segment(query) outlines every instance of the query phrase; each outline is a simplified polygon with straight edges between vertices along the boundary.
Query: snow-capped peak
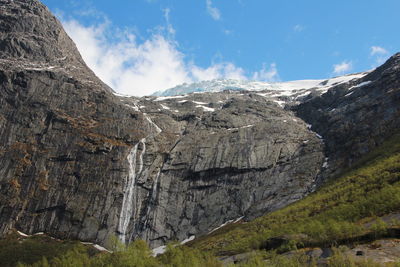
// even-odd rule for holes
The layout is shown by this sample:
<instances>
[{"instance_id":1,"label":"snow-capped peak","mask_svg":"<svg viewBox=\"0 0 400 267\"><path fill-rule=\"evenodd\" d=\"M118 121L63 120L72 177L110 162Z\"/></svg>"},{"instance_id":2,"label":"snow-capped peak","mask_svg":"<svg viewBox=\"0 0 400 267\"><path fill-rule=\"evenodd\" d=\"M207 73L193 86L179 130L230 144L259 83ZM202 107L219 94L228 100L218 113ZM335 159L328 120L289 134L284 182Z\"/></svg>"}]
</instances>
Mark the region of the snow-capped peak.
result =
<instances>
[{"instance_id":1,"label":"snow-capped peak","mask_svg":"<svg viewBox=\"0 0 400 267\"><path fill-rule=\"evenodd\" d=\"M311 89L315 89L323 93L327 91L330 87L364 77L369 72L364 72L362 73L352 74L333 78L325 80L302 80L283 82L279 82L273 83L257 81L245 80L221 79L197 82L190 84L183 84L163 91L159 91L153 94L155 96L170 96L185 95L190 93L213 92L220 92L226 90L234 90L238 91L242 90L253 91L265 91L272 96L291 96L305 93Z\"/></svg>"}]
</instances>

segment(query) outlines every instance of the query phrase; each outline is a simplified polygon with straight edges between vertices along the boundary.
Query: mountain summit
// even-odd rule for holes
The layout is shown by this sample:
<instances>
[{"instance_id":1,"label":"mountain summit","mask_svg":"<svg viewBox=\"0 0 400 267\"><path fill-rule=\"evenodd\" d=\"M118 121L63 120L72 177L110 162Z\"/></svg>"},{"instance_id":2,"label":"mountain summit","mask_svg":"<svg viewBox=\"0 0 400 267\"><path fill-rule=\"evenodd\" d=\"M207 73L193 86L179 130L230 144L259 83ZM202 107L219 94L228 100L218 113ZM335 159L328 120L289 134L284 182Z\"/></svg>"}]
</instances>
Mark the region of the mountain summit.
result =
<instances>
[{"instance_id":1,"label":"mountain summit","mask_svg":"<svg viewBox=\"0 0 400 267\"><path fill-rule=\"evenodd\" d=\"M246 80L222 79L218 79L198 82L189 84L186 83L163 91L159 91L153 94L155 96L168 96L183 95L192 93L215 92L221 92L225 90L238 91L262 91L269 92L278 96L291 96L302 95L312 91L317 91L324 93L331 87L357 79L365 76L368 72L352 74L347 75L324 80L303 80L283 82L266 82Z\"/></svg>"}]
</instances>

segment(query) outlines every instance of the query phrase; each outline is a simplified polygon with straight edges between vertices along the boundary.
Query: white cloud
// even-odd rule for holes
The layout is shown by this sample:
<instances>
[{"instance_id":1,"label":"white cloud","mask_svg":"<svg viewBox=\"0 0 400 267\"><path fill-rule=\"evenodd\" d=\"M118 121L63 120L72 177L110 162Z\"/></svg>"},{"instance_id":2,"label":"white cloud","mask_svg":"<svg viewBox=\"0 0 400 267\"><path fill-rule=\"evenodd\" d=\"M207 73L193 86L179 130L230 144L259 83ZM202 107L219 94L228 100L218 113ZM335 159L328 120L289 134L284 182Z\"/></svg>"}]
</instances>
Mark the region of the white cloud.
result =
<instances>
[{"instance_id":1,"label":"white cloud","mask_svg":"<svg viewBox=\"0 0 400 267\"><path fill-rule=\"evenodd\" d=\"M263 64L263 68L259 71L254 73L251 79L258 80L269 82L275 82L280 80L279 77L278 71L275 63L271 63L268 69L266 66L266 64Z\"/></svg>"},{"instance_id":2,"label":"white cloud","mask_svg":"<svg viewBox=\"0 0 400 267\"><path fill-rule=\"evenodd\" d=\"M224 28L223 33L228 36L233 34L233 31L231 30L225 29Z\"/></svg>"},{"instance_id":3,"label":"white cloud","mask_svg":"<svg viewBox=\"0 0 400 267\"><path fill-rule=\"evenodd\" d=\"M302 25L298 24L294 26L293 29L295 32L301 32L306 28Z\"/></svg>"},{"instance_id":4,"label":"white cloud","mask_svg":"<svg viewBox=\"0 0 400 267\"><path fill-rule=\"evenodd\" d=\"M344 61L341 63L333 65L333 73L338 75L347 73L348 72L352 70L353 66L353 65L351 61Z\"/></svg>"},{"instance_id":5,"label":"white cloud","mask_svg":"<svg viewBox=\"0 0 400 267\"><path fill-rule=\"evenodd\" d=\"M370 53L371 56L378 55L384 55L388 54L388 52L385 48L378 46L372 46L370 49L371 52Z\"/></svg>"},{"instance_id":6,"label":"white cloud","mask_svg":"<svg viewBox=\"0 0 400 267\"><path fill-rule=\"evenodd\" d=\"M108 25L100 25L96 27L85 27L74 20L69 21L64 21L64 27L68 33L75 42L85 61L92 70L106 83L119 93L139 96L150 94L159 89L166 89L177 84L191 81L189 77L183 60L183 56L170 41L158 34L141 43L136 42L135 35L129 34L116 42L110 42L107 36Z\"/></svg>"},{"instance_id":7,"label":"white cloud","mask_svg":"<svg viewBox=\"0 0 400 267\"><path fill-rule=\"evenodd\" d=\"M370 56L374 58L375 62L372 65L372 67L376 67L382 64L386 61L388 57L389 51L382 47L378 46L372 46L370 49Z\"/></svg>"},{"instance_id":8,"label":"white cloud","mask_svg":"<svg viewBox=\"0 0 400 267\"><path fill-rule=\"evenodd\" d=\"M166 24L167 31L169 35L174 36L176 32L170 21L170 11L172 11L168 8L164 8L166 9L163 9L164 16L167 26Z\"/></svg>"},{"instance_id":9,"label":"white cloud","mask_svg":"<svg viewBox=\"0 0 400 267\"><path fill-rule=\"evenodd\" d=\"M177 42L170 38L173 33L169 27L164 28L166 33L158 32L142 42L138 41L135 34L121 31L109 22L105 22L99 25L86 27L75 20L63 20L63 24L67 32L75 42L83 58L87 64L102 80L116 91L123 94L139 96L152 94L156 91L170 88L179 84L220 78L235 79L246 79L245 70L230 62L226 62L219 59L217 63L213 63L208 67L204 68L197 65L193 62L188 62L184 54L179 51ZM264 68L252 76L256 79L272 80L277 76L276 65L272 64L268 70ZM169 17L169 11L164 10L164 16ZM167 34L168 38L163 35Z\"/></svg>"},{"instance_id":10,"label":"white cloud","mask_svg":"<svg viewBox=\"0 0 400 267\"><path fill-rule=\"evenodd\" d=\"M219 10L215 7L214 8L213 4L211 0L206 0L206 5L207 11L211 17L215 20L219 20L221 19L221 15Z\"/></svg>"},{"instance_id":11,"label":"white cloud","mask_svg":"<svg viewBox=\"0 0 400 267\"><path fill-rule=\"evenodd\" d=\"M228 63L222 63L214 64L207 68L202 68L195 65L190 65L190 70L193 77L196 81L208 80L225 78L226 79L236 79L243 80L247 79L242 68L238 67L231 63L227 62Z\"/></svg>"}]
</instances>

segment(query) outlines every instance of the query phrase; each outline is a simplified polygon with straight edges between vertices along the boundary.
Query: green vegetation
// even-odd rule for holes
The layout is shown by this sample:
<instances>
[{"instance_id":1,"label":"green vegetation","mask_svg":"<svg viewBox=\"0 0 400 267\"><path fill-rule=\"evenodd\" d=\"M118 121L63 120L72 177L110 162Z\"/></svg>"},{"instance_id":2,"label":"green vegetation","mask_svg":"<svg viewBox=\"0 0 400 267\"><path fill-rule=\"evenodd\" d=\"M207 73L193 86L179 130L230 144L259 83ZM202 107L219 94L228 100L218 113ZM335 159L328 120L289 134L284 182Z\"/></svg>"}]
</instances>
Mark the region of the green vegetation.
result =
<instances>
[{"instance_id":1,"label":"green vegetation","mask_svg":"<svg viewBox=\"0 0 400 267\"><path fill-rule=\"evenodd\" d=\"M80 244L76 243L70 246L68 250L57 256L43 256L33 263L29 264L25 260L18 257L20 263L6 264L1 260L2 266L33 267L189 267L223 267L222 263L209 253L205 253L195 249L175 244L169 244L165 253L157 258L153 257L150 249L144 241L138 240L126 247L116 242L116 248L120 249L111 253L93 253L86 247ZM302 267L304 266L316 267L317 263L300 251L288 256L280 255L273 251L253 251L248 255L244 261L236 264L226 265L228 267ZM385 265L381 265L364 259L357 259L350 257L343 251L339 249L334 249L334 255L327 260L328 266L353 267L379 267L383 266L392 267L400 267L400 263L389 263ZM34 237L33 241L26 238L24 242L29 241L33 248L41 247L42 241ZM49 250L45 252L48 255ZM64 241L56 241L60 243Z\"/></svg>"},{"instance_id":2,"label":"green vegetation","mask_svg":"<svg viewBox=\"0 0 400 267\"><path fill-rule=\"evenodd\" d=\"M290 257L286 256L279 255L273 252L253 252L251 257L247 261L234 265L236 267L306 267L318 267L317 262L311 259L304 254L299 253L291 256ZM370 260L362 259L357 259L346 254L339 249L334 249L334 255L325 261L326 265L321 266L338 267L400 267L400 263L391 263L381 264L374 262Z\"/></svg>"},{"instance_id":3,"label":"green vegetation","mask_svg":"<svg viewBox=\"0 0 400 267\"><path fill-rule=\"evenodd\" d=\"M189 266L194 267L222 267L221 263L214 257L207 253L201 252L191 248L180 246L168 245L166 253L156 258L152 256L152 252L144 241L139 240L132 243L128 247L118 245L119 250L112 253L98 253L94 255L90 255L87 249L80 245L76 245L61 255L49 259L44 256L39 260L32 264L27 263L21 259L17 266L22 267L107 267L185 267ZM36 246L41 246L37 242Z\"/></svg>"},{"instance_id":4,"label":"green vegetation","mask_svg":"<svg viewBox=\"0 0 400 267\"><path fill-rule=\"evenodd\" d=\"M0 240L0 266L15 266L18 261L30 264L37 262L44 257L48 258L57 257L65 253L70 250L75 248L90 254L93 252L89 249L87 249L77 241L59 241L45 236L39 235L28 238L21 238L18 234L14 233Z\"/></svg>"},{"instance_id":5,"label":"green vegetation","mask_svg":"<svg viewBox=\"0 0 400 267\"><path fill-rule=\"evenodd\" d=\"M242 253L256 249L277 249L282 252L305 246L334 246L344 243L371 238L371 234L375 238L388 234L387 228L399 227L399 225L388 224L378 219L372 226L366 226L366 218L373 219L392 212L400 211L400 136L396 135L379 148L368 155L357 164L358 168L346 171L341 177L331 181L318 191L299 201L285 208L266 215L248 223L232 225L227 228L222 228L210 235L197 239L189 245L193 247L219 255L226 255ZM277 238L287 242L274 243Z\"/></svg>"},{"instance_id":6,"label":"green vegetation","mask_svg":"<svg viewBox=\"0 0 400 267\"><path fill-rule=\"evenodd\" d=\"M126 247L118 245L121 250L110 253L98 253L91 255L87 249L81 245L76 245L61 255L49 259L43 256L40 260L32 264L28 264L20 262L16 265L18 267L190 267L221 267L224 265L211 255L185 246L168 245L166 253L156 258L151 256L151 251L145 242L138 240ZM253 251L242 263L227 265L227 267L301 267L305 266L315 267L318 265L303 253L296 253L290 256L277 255L274 251L270 252ZM385 265L381 265L367 260L355 260L354 257L350 257L338 249L336 249L334 255L327 260L328 266L337 267L379 267L383 266L390 267L400 267L399 263L389 263Z\"/></svg>"}]
</instances>

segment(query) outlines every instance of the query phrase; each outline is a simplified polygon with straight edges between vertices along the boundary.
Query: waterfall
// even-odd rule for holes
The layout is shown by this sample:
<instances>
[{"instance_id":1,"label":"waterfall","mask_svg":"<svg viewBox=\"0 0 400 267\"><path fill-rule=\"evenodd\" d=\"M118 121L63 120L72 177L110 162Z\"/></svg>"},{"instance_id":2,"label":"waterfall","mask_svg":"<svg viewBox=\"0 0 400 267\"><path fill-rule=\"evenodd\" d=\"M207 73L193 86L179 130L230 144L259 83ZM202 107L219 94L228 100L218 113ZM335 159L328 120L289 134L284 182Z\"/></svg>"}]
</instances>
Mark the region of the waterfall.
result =
<instances>
[{"instance_id":1,"label":"waterfall","mask_svg":"<svg viewBox=\"0 0 400 267\"><path fill-rule=\"evenodd\" d=\"M157 132L157 134L161 133L162 131L160 127L157 126L159 125L157 125L148 117L146 113L143 113L144 116L147 121L153 126L154 126Z\"/></svg>"},{"instance_id":2,"label":"waterfall","mask_svg":"<svg viewBox=\"0 0 400 267\"><path fill-rule=\"evenodd\" d=\"M139 143L143 144L142 145L142 150L139 157L139 164L138 175L142 172L143 168L143 155L145 154L146 150L146 146L145 141L146 143L146 138L142 138L144 139L141 139Z\"/></svg>"},{"instance_id":3,"label":"waterfall","mask_svg":"<svg viewBox=\"0 0 400 267\"><path fill-rule=\"evenodd\" d=\"M135 190L136 178L142 173L144 166L143 156L145 155L146 149L146 138L143 138L132 148L127 158L129 165L129 171L127 176L126 176L124 189L123 194L123 200L120 215L118 227L119 239L124 243L130 242L131 237L127 238L129 224L133 217L133 224L130 228L135 230L136 226L135 212L135 208L139 209L135 200ZM152 192L151 198L151 202L155 201L156 196L157 192L157 186L160 173L158 173L156 177ZM156 135L162 132L161 128L160 128L148 117L146 113L142 113L147 121L148 121L150 125L154 127L157 133ZM142 146L140 154L137 157L138 147L140 143ZM146 216L147 218L150 211L151 204L148 208ZM138 168L136 172L136 167Z\"/></svg>"},{"instance_id":4,"label":"waterfall","mask_svg":"<svg viewBox=\"0 0 400 267\"><path fill-rule=\"evenodd\" d=\"M120 216L118 230L120 234L120 239L124 244L126 237L126 233L130 220L133 210L133 196L135 184L136 172L135 174L136 164L136 155L138 146L138 142L131 150L127 158L129 165L129 170L128 175L125 180L125 183L123 201Z\"/></svg>"},{"instance_id":5,"label":"waterfall","mask_svg":"<svg viewBox=\"0 0 400 267\"><path fill-rule=\"evenodd\" d=\"M142 172L143 168L143 156L145 152L146 148L145 141L147 139L143 138L132 148L127 158L129 165L129 171L125 181L123 200L119 221L118 230L120 234L120 240L124 243L126 243L126 237L129 224L130 220L134 215L134 192L135 188L136 176ZM139 163L138 161L139 168L136 174L136 162L138 146L141 142L142 146L142 150L139 156Z\"/></svg>"},{"instance_id":6,"label":"waterfall","mask_svg":"<svg viewBox=\"0 0 400 267\"><path fill-rule=\"evenodd\" d=\"M158 184L159 178L161 174L161 170L160 169L155 177L155 181L154 179L152 190L150 195L150 199L148 204L144 222L143 227L147 227L152 207L153 207L156 205L158 189L159 185Z\"/></svg>"}]
</instances>

